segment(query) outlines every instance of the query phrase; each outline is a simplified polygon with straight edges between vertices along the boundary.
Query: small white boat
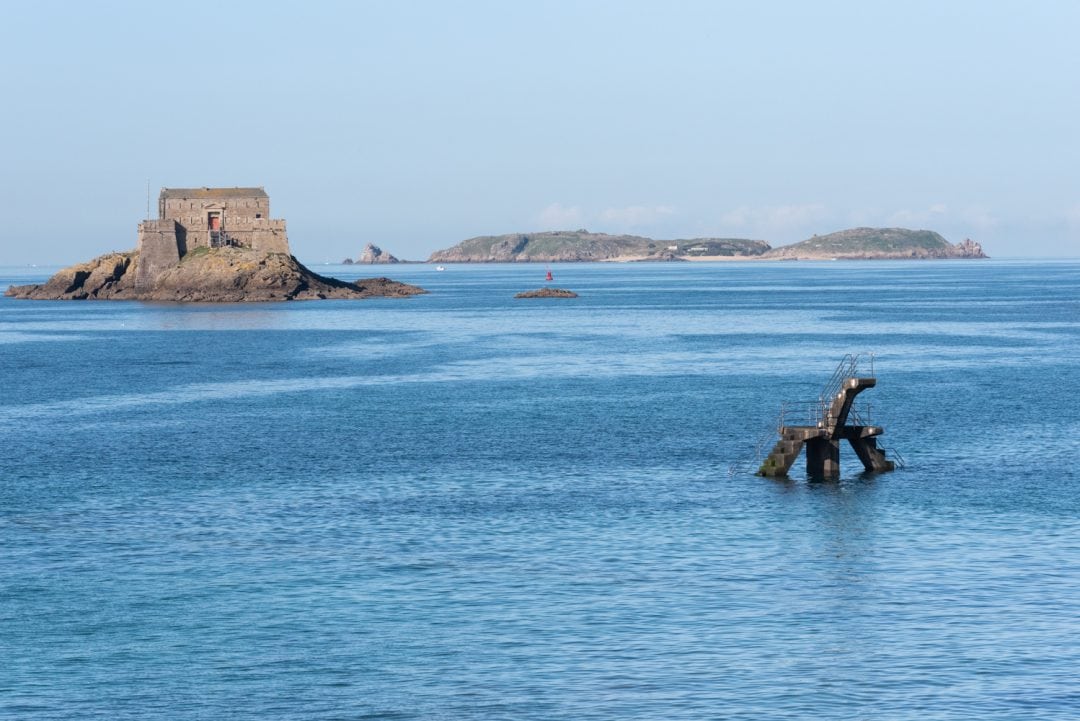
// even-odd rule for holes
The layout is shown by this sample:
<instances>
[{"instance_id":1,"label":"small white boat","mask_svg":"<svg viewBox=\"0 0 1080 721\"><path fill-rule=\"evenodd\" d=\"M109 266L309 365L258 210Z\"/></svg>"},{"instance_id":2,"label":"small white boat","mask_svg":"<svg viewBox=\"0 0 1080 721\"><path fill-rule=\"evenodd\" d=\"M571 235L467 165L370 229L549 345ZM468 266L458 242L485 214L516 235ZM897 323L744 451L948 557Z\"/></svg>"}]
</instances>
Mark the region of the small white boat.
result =
<instances>
[{"instance_id":1,"label":"small white boat","mask_svg":"<svg viewBox=\"0 0 1080 721\"><path fill-rule=\"evenodd\" d=\"M440 265L436 267L437 272L438 271L443 271L446 269L442 266Z\"/></svg>"}]
</instances>

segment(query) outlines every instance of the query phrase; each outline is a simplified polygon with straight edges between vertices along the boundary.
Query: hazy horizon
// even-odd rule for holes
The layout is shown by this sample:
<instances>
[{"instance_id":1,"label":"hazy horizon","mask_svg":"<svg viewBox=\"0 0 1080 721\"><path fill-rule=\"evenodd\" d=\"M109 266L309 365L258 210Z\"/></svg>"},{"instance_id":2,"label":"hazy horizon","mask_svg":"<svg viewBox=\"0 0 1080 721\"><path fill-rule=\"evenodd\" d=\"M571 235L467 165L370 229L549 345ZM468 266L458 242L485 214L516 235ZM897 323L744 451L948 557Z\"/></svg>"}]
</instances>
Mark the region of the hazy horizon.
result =
<instances>
[{"instance_id":1,"label":"hazy horizon","mask_svg":"<svg viewBox=\"0 0 1080 721\"><path fill-rule=\"evenodd\" d=\"M263 185L270 196L273 217L286 219L293 253L310 263L356 257L369 241L400 258L419 260L472 236L578 228L667 239L711 236L762 239L777 247L854 226L936 230L952 243L971 237L993 257L1080 257L1078 99L1071 91L1080 63L1072 41L1080 6L1065 2L983 4L971 2L871 6L856 2L723 4L597 1L509 5L492 2L277 6L192 2L180 8L118 1L91 6L5 3L0 37L1 87L11 104L0 120L3 139L0 264L66 264L134 246L150 181L152 213L159 187Z\"/></svg>"}]
</instances>

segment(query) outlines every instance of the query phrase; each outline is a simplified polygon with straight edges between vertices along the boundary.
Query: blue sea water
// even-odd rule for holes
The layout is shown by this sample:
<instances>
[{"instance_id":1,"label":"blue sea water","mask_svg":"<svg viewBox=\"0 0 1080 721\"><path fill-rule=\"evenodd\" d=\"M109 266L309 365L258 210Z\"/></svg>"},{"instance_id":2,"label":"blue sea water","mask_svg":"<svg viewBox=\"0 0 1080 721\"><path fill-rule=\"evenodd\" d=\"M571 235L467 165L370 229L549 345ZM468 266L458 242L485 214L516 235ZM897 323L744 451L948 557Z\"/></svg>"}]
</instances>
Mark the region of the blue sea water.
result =
<instances>
[{"instance_id":1,"label":"blue sea water","mask_svg":"<svg viewBox=\"0 0 1080 721\"><path fill-rule=\"evenodd\" d=\"M558 265L555 284L581 293L578 300L513 300L513 293L543 284L539 266L401 266L390 274L432 291L411 299L236 305L0 301L0 717L43 719L1076 719L1080 705L1080 262L987 261ZM904 454L906 469L870 477L846 447L838 482L809 481L798 464L787 482L728 470L749 457L783 401L816 397L841 355L872 350L878 387L865 394L886 446ZM43 271L3 268L0 285L45 280ZM352 280L357 269L332 266L318 270Z\"/></svg>"}]
</instances>

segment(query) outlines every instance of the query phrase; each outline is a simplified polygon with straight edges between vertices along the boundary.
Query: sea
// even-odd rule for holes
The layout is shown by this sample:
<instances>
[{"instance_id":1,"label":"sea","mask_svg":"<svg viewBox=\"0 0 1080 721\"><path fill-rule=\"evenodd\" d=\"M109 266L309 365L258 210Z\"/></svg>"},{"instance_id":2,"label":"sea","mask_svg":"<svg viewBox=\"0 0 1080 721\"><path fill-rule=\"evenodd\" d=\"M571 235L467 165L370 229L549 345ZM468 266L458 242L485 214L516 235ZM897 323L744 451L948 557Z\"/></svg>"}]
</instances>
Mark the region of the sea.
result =
<instances>
[{"instance_id":1,"label":"sea","mask_svg":"<svg viewBox=\"0 0 1080 721\"><path fill-rule=\"evenodd\" d=\"M1080 261L989 260L985 261L555 264L553 285L577 291L579 298L515 300L514 293L544 286L543 265L313 266L343 280L383 273L431 291L415 298L225 305L0 300L0 719L604 719L1077 719L1080 705ZM808 479L801 459L782 480L754 476L761 449L774 442L781 409L814 400L847 354L859 354L859 374L877 378L860 412L885 430L880 442L904 467L871 476L844 446L839 480ZM0 286L45 281L52 269L3 267Z\"/></svg>"}]
</instances>

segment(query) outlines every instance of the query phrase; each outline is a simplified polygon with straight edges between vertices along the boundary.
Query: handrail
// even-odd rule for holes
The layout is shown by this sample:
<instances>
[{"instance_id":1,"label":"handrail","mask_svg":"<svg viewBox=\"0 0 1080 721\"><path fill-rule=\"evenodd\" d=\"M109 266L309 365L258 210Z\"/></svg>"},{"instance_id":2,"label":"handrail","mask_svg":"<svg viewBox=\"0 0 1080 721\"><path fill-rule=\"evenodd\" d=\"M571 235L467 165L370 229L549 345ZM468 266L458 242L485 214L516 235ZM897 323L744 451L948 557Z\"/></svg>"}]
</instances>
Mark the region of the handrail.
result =
<instances>
[{"instance_id":1,"label":"handrail","mask_svg":"<svg viewBox=\"0 0 1080 721\"><path fill-rule=\"evenodd\" d=\"M208 246L212 248L223 247L237 245L235 239L230 236L223 227L218 229L210 229L207 231L208 235Z\"/></svg>"},{"instance_id":2,"label":"handrail","mask_svg":"<svg viewBox=\"0 0 1080 721\"><path fill-rule=\"evenodd\" d=\"M832 375L825 385L820 395L821 400L827 400L831 403L832 398L838 393L843 384L844 379L856 376L859 362L859 355L848 353L841 360L834 371Z\"/></svg>"},{"instance_id":3,"label":"handrail","mask_svg":"<svg viewBox=\"0 0 1080 721\"><path fill-rule=\"evenodd\" d=\"M764 462L766 455L765 451L770 440L777 434L782 435L784 426L785 404L782 404L775 427L772 424L759 435L752 455L747 459L741 462L733 462L729 467L729 476L734 476L741 471L748 472L755 470Z\"/></svg>"},{"instance_id":4,"label":"handrail","mask_svg":"<svg viewBox=\"0 0 1080 721\"><path fill-rule=\"evenodd\" d=\"M846 354L836 368L817 399L784 403L781 408L781 417L779 425L781 429L788 424L788 419L805 420L805 425L823 427L831 425L830 415L833 405L843 386L845 380L858 376L859 365L862 357L860 354ZM872 373L874 354L868 353L871 374ZM867 404L865 416L869 418L869 404ZM859 414L853 406L852 411L859 418ZM857 425L867 425L862 422Z\"/></svg>"},{"instance_id":5,"label":"handrail","mask_svg":"<svg viewBox=\"0 0 1080 721\"><path fill-rule=\"evenodd\" d=\"M788 425L822 426L827 410L821 398L813 400L790 402L785 402L782 406L779 426L781 430Z\"/></svg>"},{"instance_id":6,"label":"handrail","mask_svg":"<svg viewBox=\"0 0 1080 721\"><path fill-rule=\"evenodd\" d=\"M863 426L871 426L871 407L868 402L864 406L865 417L855 404L850 407L848 418L848 425Z\"/></svg>"},{"instance_id":7,"label":"handrail","mask_svg":"<svg viewBox=\"0 0 1080 721\"><path fill-rule=\"evenodd\" d=\"M818 420L819 424L826 423L830 420L828 416L835 398L839 394L845 380L849 378L858 377L859 365L863 355L848 353L843 356L819 396L818 402L821 409ZM865 354L869 361L870 377L874 376L874 353L869 352Z\"/></svg>"},{"instance_id":8,"label":"handrail","mask_svg":"<svg viewBox=\"0 0 1080 721\"><path fill-rule=\"evenodd\" d=\"M901 469L907 469L907 462L899 452L894 448L887 448L879 444L877 449L887 456L885 457L891 456L896 466Z\"/></svg>"},{"instance_id":9,"label":"handrail","mask_svg":"<svg viewBox=\"0 0 1080 721\"><path fill-rule=\"evenodd\" d=\"M843 356L817 399L813 400L782 403L777 419L775 428L770 428L762 434L755 445L753 456L745 461L732 463L729 467L729 474L735 476L741 469L764 462L766 456L765 451L770 438L776 433L783 439L784 431L789 424L789 420L806 420L805 426L827 429L830 433L834 431L835 420L831 416L833 405L846 379L858 376L860 362L864 357L868 359L870 375L873 378L875 353L869 352L865 354L848 353ZM853 403L849 410L849 418L854 421L853 425L866 426L870 425L870 403L865 404L865 418L857 409ZM903 459L896 454L900 467L904 467ZM798 422L790 425L803 425Z\"/></svg>"}]
</instances>

